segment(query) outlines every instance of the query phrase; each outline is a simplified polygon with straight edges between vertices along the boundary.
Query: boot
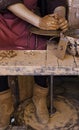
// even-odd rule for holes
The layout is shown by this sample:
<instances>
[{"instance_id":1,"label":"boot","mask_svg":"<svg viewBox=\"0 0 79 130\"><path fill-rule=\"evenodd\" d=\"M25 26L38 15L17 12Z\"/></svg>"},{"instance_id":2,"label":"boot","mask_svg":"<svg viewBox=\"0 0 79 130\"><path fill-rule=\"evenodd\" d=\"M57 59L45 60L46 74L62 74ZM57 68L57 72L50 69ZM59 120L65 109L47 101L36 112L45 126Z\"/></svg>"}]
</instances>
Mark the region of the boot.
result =
<instances>
[{"instance_id":1,"label":"boot","mask_svg":"<svg viewBox=\"0 0 79 130\"><path fill-rule=\"evenodd\" d=\"M7 90L3 92L0 92L0 130L5 130L8 126L9 125L10 117L14 109L13 108L13 104L11 92L10 90Z\"/></svg>"},{"instance_id":2,"label":"boot","mask_svg":"<svg viewBox=\"0 0 79 130\"><path fill-rule=\"evenodd\" d=\"M39 86L40 85L36 85L34 86L33 95L33 102L36 109L36 116L39 122L43 124L46 124L48 122L49 118L49 113L47 107L46 100L48 92L48 88L44 88Z\"/></svg>"}]
</instances>

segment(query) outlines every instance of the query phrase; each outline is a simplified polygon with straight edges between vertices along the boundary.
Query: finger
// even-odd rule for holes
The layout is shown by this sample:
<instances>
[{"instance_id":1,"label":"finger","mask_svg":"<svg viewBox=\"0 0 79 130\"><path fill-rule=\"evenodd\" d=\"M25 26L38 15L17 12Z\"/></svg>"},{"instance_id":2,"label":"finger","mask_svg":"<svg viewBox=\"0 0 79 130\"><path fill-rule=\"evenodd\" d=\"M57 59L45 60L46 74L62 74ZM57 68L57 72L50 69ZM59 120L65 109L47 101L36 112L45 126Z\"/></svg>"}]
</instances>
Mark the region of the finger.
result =
<instances>
[{"instance_id":1,"label":"finger","mask_svg":"<svg viewBox=\"0 0 79 130\"><path fill-rule=\"evenodd\" d=\"M63 29L67 28L68 30L68 25L64 25L59 28Z\"/></svg>"},{"instance_id":2,"label":"finger","mask_svg":"<svg viewBox=\"0 0 79 130\"><path fill-rule=\"evenodd\" d=\"M56 18L59 16L55 13L53 14L49 14L49 16Z\"/></svg>"},{"instance_id":3,"label":"finger","mask_svg":"<svg viewBox=\"0 0 79 130\"><path fill-rule=\"evenodd\" d=\"M66 19L65 21L63 21L59 22L59 26L62 27L67 25L68 27L68 23Z\"/></svg>"},{"instance_id":4,"label":"finger","mask_svg":"<svg viewBox=\"0 0 79 130\"><path fill-rule=\"evenodd\" d=\"M63 29L62 32L65 32L69 29L65 28L67 29Z\"/></svg>"},{"instance_id":5,"label":"finger","mask_svg":"<svg viewBox=\"0 0 79 130\"><path fill-rule=\"evenodd\" d=\"M57 22L58 21L57 16L48 15L48 17L46 17L46 19L52 21L50 20Z\"/></svg>"},{"instance_id":6,"label":"finger","mask_svg":"<svg viewBox=\"0 0 79 130\"><path fill-rule=\"evenodd\" d=\"M40 26L40 29L47 30L57 30L58 28L58 26Z\"/></svg>"},{"instance_id":7,"label":"finger","mask_svg":"<svg viewBox=\"0 0 79 130\"><path fill-rule=\"evenodd\" d=\"M58 26L62 29L65 28L68 28L68 24L63 23Z\"/></svg>"},{"instance_id":8,"label":"finger","mask_svg":"<svg viewBox=\"0 0 79 130\"><path fill-rule=\"evenodd\" d=\"M48 30L57 30L59 28L56 26L50 26L44 29Z\"/></svg>"},{"instance_id":9,"label":"finger","mask_svg":"<svg viewBox=\"0 0 79 130\"><path fill-rule=\"evenodd\" d=\"M53 18L50 18L46 20L49 22L58 24L58 20Z\"/></svg>"},{"instance_id":10,"label":"finger","mask_svg":"<svg viewBox=\"0 0 79 130\"><path fill-rule=\"evenodd\" d=\"M63 32L67 31L68 29L68 27L65 27L61 28Z\"/></svg>"},{"instance_id":11,"label":"finger","mask_svg":"<svg viewBox=\"0 0 79 130\"><path fill-rule=\"evenodd\" d=\"M59 20L59 24L60 23L67 21L65 18L60 18Z\"/></svg>"},{"instance_id":12,"label":"finger","mask_svg":"<svg viewBox=\"0 0 79 130\"><path fill-rule=\"evenodd\" d=\"M40 28L46 30L50 30L51 28L51 30L55 29L53 30L58 29L58 24L54 24L49 22L48 23L44 23L40 24Z\"/></svg>"},{"instance_id":13,"label":"finger","mask_svg":"<svg viewBox=\"0 0 79 130\"><path fill-rule=\"evenodd\" d=\"M51 21L46 21L47 23L46 22L47 26L58 26L60 24L56 23L58 22L53 20Z\"/></svg>"}]
</instances>

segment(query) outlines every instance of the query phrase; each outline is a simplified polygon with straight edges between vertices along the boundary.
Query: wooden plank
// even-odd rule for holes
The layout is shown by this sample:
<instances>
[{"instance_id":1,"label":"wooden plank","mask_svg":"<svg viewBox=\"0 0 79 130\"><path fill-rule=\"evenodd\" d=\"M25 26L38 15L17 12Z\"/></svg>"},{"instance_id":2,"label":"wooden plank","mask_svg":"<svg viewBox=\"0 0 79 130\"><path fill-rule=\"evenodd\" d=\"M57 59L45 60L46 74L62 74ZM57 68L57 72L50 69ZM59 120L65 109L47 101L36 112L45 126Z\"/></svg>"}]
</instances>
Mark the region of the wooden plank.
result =
<instances>
[{"instance_id":1,"label":"wooden plank","mask_svg":"<svg viewBox=\"0 0 79 130\"><path fill-rule=\"evenodd\" d=\"M79 68L79 57L77 57L75 56L74 58L76 65L77 68Z\"/></svg>"},{"instance_id":2,"label":"wooden plank","mask_svg":"<svg viewBox=\"0 0 79 130\"><path fill-rule=\"evenodd\" d=\"M75 58L75 62L73 56L65 54L67 55L65 56L64 60L61 60L59 59L55 56L56 48L53 49L53 44L51 43L49 43L47 47L47 50L28 50L30 51L24 50L17 50L12 52L12 54L11 55L11 51L9 55L9 51L0 51L0 75L78 75L79 73L79 58ZM76 66L77 63L77 68Z\"/></svg>"},{"instance_id":3,"label":"wooden plank","mask_svg":"<svg viewBox=\"0 0 79 130\"><path fill-rule=\"evenodd\" d=\"M70 55L66 54L64 60L62 60L58 59L59 68L61 71L63 75L76 75L78 73L76 72L75 72L74 68L76 67L75 60L74 62L74 57Z\"/></svg>"},{"instance_id":4,"label":"wooden plank","mask_svg":"<svg viewBox=\"0 0 79 130\"><path fill-rule=\"evenodd\" d=\"M74 59L76 66L75 68L74 66L74 69L78 76L79 74L79 57L76 57L75 55Z\"/></svg>"},{"instance_id":5,"label":"wooden plank","mask_svg":"<svg viewBox=\"0 0 79 130\"><path fill-rule=\"evenodd\" d=\"M46 64L47 74L52 75L58 74L57 73L57 69L55 68L58 68L57 57L54 55L53 48L54 47L52 42L50 43L48 43L47 50L47 57Z\"/></svg>"},{"instance_id":6,"label":"wooden plank","mask_svg":"<svg viewBox=\"0 0 79 130\"><path fill-rule=\"evenodd\" d=\"M74 69L76 65L77 64L75 64L73 56L66 54L63 60L60 60L60 59L56 57L57 47L58 46L52 43L50 43L48 44L47 53L47 62L46 67L48 68L45 68L49 70L46 70L50 73L48 74L61 75L76 75L77 73L77 71L76 73Z\"/></svg>"},{"instance_id":7,"label":"wooden plank","mask_svg":"<svg viewBox=\"0 0 79 130\"><path fill-rule=\"evenodd\" d=\"M0 59L0 75L35 75L39 73L39 74L41 73L42 75L43 71L43 67L45 67L45 62L46 52L45 50L43 51L44 50L40 51L41 50L37 51L38 50L34 51L36 50L30 51L21 51L17 50L19 51L13 51L17 54L13 57L8 57L6 56ZM7 51L2 51L5 52Z\"/></svg>"},{"instance_id":8,"label":"wooden plank","mask_svg":"<svg viewBox=\"0 0 79 130\"><path fill-rule=\"evenodd\" d=\"M74 60L73 56L66 54L64 59L62 60L58 59L59 65L60 68L61 66L64 67L74 67L75 66L74 61Z\"/></svg>"}]
</instances>

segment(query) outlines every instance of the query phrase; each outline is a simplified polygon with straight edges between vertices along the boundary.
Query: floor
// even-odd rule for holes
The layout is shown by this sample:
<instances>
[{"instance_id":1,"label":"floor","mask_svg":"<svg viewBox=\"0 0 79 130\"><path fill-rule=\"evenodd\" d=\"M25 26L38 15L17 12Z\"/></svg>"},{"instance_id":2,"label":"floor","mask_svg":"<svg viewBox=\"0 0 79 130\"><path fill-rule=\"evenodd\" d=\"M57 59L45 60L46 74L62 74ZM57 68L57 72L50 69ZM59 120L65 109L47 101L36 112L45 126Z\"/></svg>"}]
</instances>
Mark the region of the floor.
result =
<instances>
[{"instance_id":1,"label":"floor","mask_svg":"<svg viewBox=\"0 0 79 130\"><path fill-rule=\"evenodd\" d=\"M79 76L54 76L54 96L58 95L63 96L70 99L74 99L79 102ZM28 127L22 126L12 126L14 127L10 126L9 126L8 130L19 130L17 129L22 130L33 130L31 127L27 126ZM52 129L52 130L79 130L78 124L77 127L75 127L68 129L70 128L67 129L67 127L65 128L64 126L64 129L60 128L61 129L55 128L57 129Z\"/></svg>"},{"instance_id":2,"label":"floor","mask_svg":"<svg viewBox=\"0 0 79 130\"><path fill-rule=\"evenodd\" d=\"M55 76L54 81L54 95L58 95L67 96L65 97L73 98L79 101L79 76Z\"/></svg>"}]
</instances>

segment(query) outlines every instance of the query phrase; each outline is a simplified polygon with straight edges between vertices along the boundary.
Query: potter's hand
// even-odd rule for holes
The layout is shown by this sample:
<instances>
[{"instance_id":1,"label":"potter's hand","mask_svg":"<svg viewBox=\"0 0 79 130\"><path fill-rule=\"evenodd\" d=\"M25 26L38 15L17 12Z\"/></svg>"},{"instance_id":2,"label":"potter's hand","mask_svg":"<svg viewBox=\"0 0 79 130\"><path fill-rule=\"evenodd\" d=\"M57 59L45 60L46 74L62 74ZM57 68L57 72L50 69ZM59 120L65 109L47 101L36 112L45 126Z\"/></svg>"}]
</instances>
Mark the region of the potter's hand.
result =
<instances>
[{"instance_id":1,"label":"potter's hand","mask_svg":"<svg viewBox=\"0 0 79 130\"><path fill-rule=\"evenodd\" d=\"M59 27L64 33L67 29L68 31L68 21L64 18L59 18L58 23L59 23Z\"/></svg>"},{"instance_id":2,"label":"potter's hand","mask_svg":"<svg viewBox=\"0 0 79 130\"><path fill-rule=\"evenodd\" d=\"M47 30L57 30L59 28L58 21L56 18L56 14L49 14L51 15L47 15L40 19L39 26L40 29Z\"/></svg>"}]
</instances>

